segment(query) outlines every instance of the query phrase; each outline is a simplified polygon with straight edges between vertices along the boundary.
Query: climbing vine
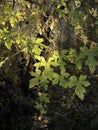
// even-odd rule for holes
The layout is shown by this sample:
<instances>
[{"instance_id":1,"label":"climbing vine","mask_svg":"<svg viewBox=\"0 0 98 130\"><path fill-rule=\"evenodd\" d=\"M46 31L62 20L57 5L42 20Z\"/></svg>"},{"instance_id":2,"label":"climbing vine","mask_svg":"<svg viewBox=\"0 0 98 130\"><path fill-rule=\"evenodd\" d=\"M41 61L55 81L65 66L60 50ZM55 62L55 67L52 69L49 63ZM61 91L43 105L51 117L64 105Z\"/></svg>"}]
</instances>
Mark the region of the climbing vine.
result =
<instances>
[{"instance_id":1,"label":"climbing vine","mask_svg":"<svg viewBox=\"0 0 98 130\"><path fill-rule=\"evenodd\" d=\"M95 29L97 25L98 21L98 12L94 2L90 5L88 1L78 0L58 0L44 1L38 0L35 2L27 1L23 0L19 1L18 0L14 2L14 6L12 1L5 1L2 3L0 3L0 19L0 45L4 45L8 50L6 50L10 52L14 46L16 50L15 54L11 55L2 55L0 58L0 68L2 68L5 63L10 59L16 55L22 52L24 57L26 60L26 65L33 68L32 70L30 67L30 73L31 77L29 87L30 89L36 86L38 88L38 92L39 98L36 102L36 108L40 111L41 119L45 113L46 115L47 106L49 102L49 95L48 91L50 84L54 86L62 87L65 89L73 89L76 96L82 100L85 98L87 87L89 87L91 83L88 79L89 76L98 76L95 69L98 69L98 40L96 34ZM29 64L30 58L33 58L33 63Z\"/></svg>"}]
</instances>

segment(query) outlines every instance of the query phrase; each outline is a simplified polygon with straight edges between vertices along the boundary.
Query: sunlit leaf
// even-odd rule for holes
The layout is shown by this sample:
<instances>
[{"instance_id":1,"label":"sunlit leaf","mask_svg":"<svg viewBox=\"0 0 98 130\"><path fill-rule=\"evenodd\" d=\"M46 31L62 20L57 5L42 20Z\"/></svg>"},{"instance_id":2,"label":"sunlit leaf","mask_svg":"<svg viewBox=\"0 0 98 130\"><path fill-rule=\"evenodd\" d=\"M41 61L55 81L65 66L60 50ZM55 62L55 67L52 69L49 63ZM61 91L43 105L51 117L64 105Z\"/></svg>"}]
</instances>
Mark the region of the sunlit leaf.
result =
<instances>
[{"instance_id":1,"label":"sunlit leaf","mask_svg":"<svg viewBox=\"0 0 98 130\"><path fill-rule=\"evenodd\" d=\"M2 67L5 62L6 61L1 61L0 64L0 69Z\"/></svg>"},{"instance_id":2,"label":"sunlit leaf","mask_svg":"<svg viewBox=\"0 0 98 130\"><path fill-rule=\"evenodd\" d=\"M10 23L13 28L15 24L15 21L16 23L15 17L11 17L10 19Z\"/></svg>"},{"instance_id":3,"label":"sunlit leaf","mask_svg":"<svg viewBox=\"0 0 98 130\"><path fill-rule=\"evenodd\" d=\"M42 43L43 42L43 38L36 38L38 39L34 42L38 43Z\"/></svg>"},{"instance_id":4,"label":"sunlit leaf","mask_svg":"<svg viewBox=\"0 0 98 130\"><path fill-rule=\"evenodd\" d=\"M85 88L83 87L81 86L83 85L78 85L75 90L76 95L82 100L84 99L84 95L86 92Z\"/></svg>"},{"instance_id":5,"label":"sunlit leaf","mask_svg":"<svg viewBox=\"0 0 98 130\"><path fill-rule=\"evenodd\" d=\"M42 51L42 49L40 49L38 45L34 45L33 50L32 48L32 53L37 54L35 55L40 55Z\"/></svg>"}]
</instances>

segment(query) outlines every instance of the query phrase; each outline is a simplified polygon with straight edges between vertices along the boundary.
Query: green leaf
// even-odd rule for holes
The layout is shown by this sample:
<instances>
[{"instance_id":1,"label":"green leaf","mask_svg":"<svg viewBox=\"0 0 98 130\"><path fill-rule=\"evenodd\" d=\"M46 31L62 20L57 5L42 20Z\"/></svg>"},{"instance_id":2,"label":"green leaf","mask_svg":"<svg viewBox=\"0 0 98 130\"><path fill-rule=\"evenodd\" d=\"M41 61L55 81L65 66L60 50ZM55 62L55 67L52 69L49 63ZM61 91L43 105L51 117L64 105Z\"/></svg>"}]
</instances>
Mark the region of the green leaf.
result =
<instances>
[{"instance_id":1,"label":"green leaf","mask_svg":"<svg viewBox=\"0 0 98 130\"><path fill-rule=\"evenodd\" d=\"M59 66L59 63L55 62L52 62L49 64L55 67Z\"/></svg>"},{"instance_id":2,"label":"green leaf","mask_svg":"<svg viewBox=\"0 0 98 130\"><path fill-rule=\"evenodd\" d=\"M33 88L35 85L39 85L39 79L40 78L36 77L32 79L31 79L29 84L29 88Z\"/></svg>"},{"instance_id":3,"label":"green leaf","mask_svg":"<svg viewBox=\"0 0 98 130\"><path fill-rule=\"evenodd\" d=\"M56 73L53 73L53 77L52 84L54 85L58 84L60 77L59 79L60 75Z\"/></svg>"},{"instance_id":4,"label":"green leaf","mask_svg":"<svg viewBox=\"0 0 98 130\"><path fill-rule=\"evenodd\" d=\"M81 70L82 66L82 61L80 60L79 59L76 63L77 68L80 70Z\"/></svg>"},{"instance_id":5,"label":"green leaf","mask_svg":"<svg viewBox=\"0 0 98 130\"><path fill-rule=\"evenodd\" d=\"M86 81L86 76L84 75L80 75L79 80L80 82L81 80L81 84L85 79Z\"/></svg>"},{"instance_id":6,"label":"green leaf","mask_svg":"<svg viewBox=\"0 0 98 130\"><path fill-rule=\"evenodd\" d=\"M77 85L78 80L77 80L76 76L71 76L69 79L69 83L68 87L71 88Z\"/></svg>"},{"instance_id":7,"label":"green leaf","mask_svg":"<svg viewBox=\"0 0 98 130\"><path fill-rule=\"evenodd\" d=\"M42 43L44 41L43 38L36 38L38 39L34 42L36 43L39 44L37 43Z\"/></svg>"},{"instance_id":8,"label":"green leaf","mask_svg":"<svg viewBox=\"0 0 98 130\"><path fill-rule=\"evenodd\" d=\"M91 49L89 49L85 46L81 48L81 51L80 56L85 59L86 58L88 59L86 60L85 61L85 65L88 65L89 69L90 69L91 73L95 73L94 72L96 68L97 65L98 67L98 62L95 57L98 57L98 47L94 47Z\"/></svg>"},{"instance_id":9,"label":"green leaf","mask_svg":"<svg viewBox=\"0 0 98 130\"><path fill-rule=\"evenodd\" d=\"M79 86L78 84L75 90L76 95L82 100L84 99L84 95L86 92L85 88L83 87L81 87L83 86L79 84Z\"/></svg>"},{"instance_id":10,"label":"green leaf","mask_svg":"<svg viewBox=\"0 0 98 130\"><path fill-rule=\"evenodd\" d=\"M19 21L23 21L23 17L21 12L17 12L16 14L16 18L17 17Z\"/></svg>"},{"instance_id":11,"label":"green leaf","mask_svg":"<svg viewBox=\"0 0 98 130\"><path fill-rule=\"evenodd\" d=\"M72 63L76 60L78 56L76 50L74 49L70 49L68 56L67 54L67 59Z\"/></svg>"},{"instance_id":12,"label":"green leaf","mask_svg":"<svg viewBox=\"0 0 98 130\"><path fill-rule=\"evenodd\" d=\"M5 61L6 60L0 62L0 69L2 67L5 62Z\"/></svg>"},{"instance_id":13,"label":"green leaf","mask_svg":"<svg viewBox=\"0 0 98 130\"><path fill-rule=\"evenodd\" d=\"M61 75L59 85L63 87L63 88L67 88L68 86L66 79L62 76Z\"/></svg>"},{"instance_id":14,"label":"green leaf","mask_svg":"<svg viewBox=\"0 0 98 130\"><path fill-rule=\"evenodd\" d=\"M80 50L80 55L79 55L83 60L87 55L88 57L89 52L88 54L89 50L87 47L88 46L84 46L80 48L81 52Z\"/></svg>"},{"instance_id":15,"label":"green leaf","mask_svg":"<svg viewBox=\"0 0 98 130\"><path fill-rule=\"evenodd\" d=\"M59 85L65 88L69 87L68 86L68 83L67 78L68 80L69 73L65 72L66 71L61 71L61 73L59 77Z\"/></svg>"},{"instance_id":16,"label":"green leaf","mask_svg":"<svg viewBox=\"0 0 98 130\"><path fill-rule=\"evenodd\" d=\"M53 69L51 68L45 68L44 72L43 70L43 75L45 75L47 79L49 79L51 81L53 77Z\"/></svg>"},{"instance_id":17,"label":"green leaf","mask_svg":"<svg viewBox=\"0 0 98 130\"><path fill-rule=\"evenodd\" d=\"M34 55L35 59L45 64L46 62L44 57L43 56L35 55L35 57Z\"/></svg>"},{"instance_id":18,"label":"green leaf","mask_svg":"<svg viewBox=\"0 0 98 130\"><path fill-rule=\"evenodd\" d=\"M95 58L95 57L90 55L89 57L88 55L88 58L85 63L87 65L88 65L91 72L91 73L95 73L94 72L96 68L97 65L98 67L98 62Z\"/></svg>"},{"instance_id":19,"label":"green leaf","mask_svg":"<svg viewBox=\"0 0 98 130\"><path fill-rule=\"evenodd\" d=\"M14 18L16 17L11 17L10 19L10 23L12 27L14 27L16 19Z\"/></svg>"},{"instance_id":20,"label":"green leaf","mask_svg":"<svg viewBox=\"0 0 98 130\"><path fill-rule=\"evenodd\" d=\"M46 74L45 76L43 72L42 75L40 77L40 84L43 88L46 87L48 86L46 85L50 82L47 80L47 78Z\"/></svg>"},{"instance_id":21,"label":"green leaf","mask_svg":"<svg viewBox=\"0 0 98 130\"><path fill-rule=\"evenodd\" d=\"M79 81L82 85L86 87L90 85L89 81L86 80L86 76L84 75L80 75L79 80Z\"/></svg>"},{"instance_id":22,"label":"green leaf","mask_svg":"<svg viewBox=\"0 0 98 130\"><path fill-rule=\"evenodd\" d=\"M43 93L40 97L40 101L44 103L49 103L49 98L47 93Z\"/></svg>"},{"instance_id":23,"label":"green leaf","mask_svg":"<svg viewBox=\"0 0 98 130\"><path fill-rule=\"evenodd\" d=\"M43 102L40 102L36 101L35 104L36 104L35 107L36 108L39 110L41 115L46 114L46 112L42 103Z\"/></svg>"},{"instance_id":24,"label":"green leaf","mask_svg":"<svg viewBox=\"0 0 98 130\"><path fill-rule=\"evenodd\" d=\"M42 79L41 77L40 81L40 85L44 91L47 91L48 87L49 80L48 82L47 78L45 81L45 78L42 82L41 78Z\"/></svg>"},{"instance_id":25,"label":"green leaf","mask_svg":"<svg viewBox=\"0 0 98 130\"><path fill-rule=\"evenodd\" d=\"M34 45L33 49L32 50L33 53L37 55L40 55L42 51L42 49L40 49L38 45Z\"/></svg>"},{"instance_id":26,"label":"green leaf","mask_svg":"<svg viewBox=\"0 0 98 130\"><path fill-rule=\"evenodd\" d=\"M39 110L43 109L43 107L42 103L36 102L36 104L35 108L37 108Z\"/></svg>"},{"instance_id":27,"label":"green leaf","mask_svg":"<svg viewBox=\"0 0 98 130\"><path fill-rule=\"evenodd\" d=\"M84 98L84 94L86 91L84 87L86 87L90 85L89 81L86 80L86 76L84 75L80 75L79 80L75 77L77 76L71 76L69 79L68 86L69 88L76 87L75 89L75 93L82 101Z\"/></svg>"}]
</instances>

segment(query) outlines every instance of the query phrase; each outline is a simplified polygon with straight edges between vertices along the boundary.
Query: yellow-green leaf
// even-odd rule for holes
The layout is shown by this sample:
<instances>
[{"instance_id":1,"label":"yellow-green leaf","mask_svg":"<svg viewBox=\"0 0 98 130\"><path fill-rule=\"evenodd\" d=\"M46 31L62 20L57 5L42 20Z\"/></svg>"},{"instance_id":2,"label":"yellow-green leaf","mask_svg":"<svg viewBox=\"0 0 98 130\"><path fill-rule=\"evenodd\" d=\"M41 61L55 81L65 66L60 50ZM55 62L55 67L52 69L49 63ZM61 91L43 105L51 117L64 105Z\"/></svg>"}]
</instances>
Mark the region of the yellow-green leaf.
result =
<instances>
[{"instance_id":1,"label":"yellow-green leaf","mask_svg":"<svg viewBox=\"0 0 98 130\"><path fill-rule=\"evenodd\" d=\"M4 61L1 61L0 64L0 69L2 66L5 62L5 59Z\"/></svg>"},{"instance_id":2,"label":"yellow-green leaf","mask_svg":"<svg viewBox=\"0 0 98 130\"><path fill-rule=\"evenodd\" d=\"M38 43L42 43L43 42L43 38L36 38L38 39L34 42Z\"/></svg>"}]
</instances>

